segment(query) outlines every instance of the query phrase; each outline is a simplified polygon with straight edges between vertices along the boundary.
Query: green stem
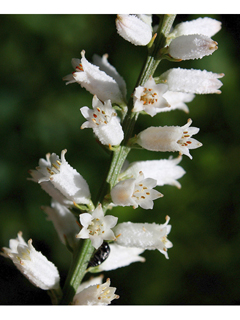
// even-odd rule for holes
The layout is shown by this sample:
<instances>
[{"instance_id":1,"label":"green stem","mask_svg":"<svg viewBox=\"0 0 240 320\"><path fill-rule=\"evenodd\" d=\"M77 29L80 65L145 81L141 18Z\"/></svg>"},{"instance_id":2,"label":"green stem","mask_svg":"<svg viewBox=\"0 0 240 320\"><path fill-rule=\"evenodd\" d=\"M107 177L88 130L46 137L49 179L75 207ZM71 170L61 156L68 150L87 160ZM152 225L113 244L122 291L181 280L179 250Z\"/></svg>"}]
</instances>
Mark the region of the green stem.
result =
<instances>
[{"instance_id":1,"label":"green stem","mask_svg":"<svg viewBox=\"0 0 240 320\"><path fill-rule=\"evenodd\" d=\"M138 117L138 113L132 113L133 101L132 97L131 97L128 104L128 110L122 125L124 133L124 139L120 147L112 152L111 161L105 182L102 187L96 203L102 203L104 212L106 210L110 200L105 197L111 190L118 181L118 177L121 171L123 165L131 148L127 146L128 141L132 136L133 130ZM79 241L79 247L75 250L70 268L63 290L63 296L60 304L70 304L76 292L76 291L84 276L87 265L94 251L94 247L91 245L91 241L88 239L84 241L83 245L80 245L82 241ZM147 80L153 75L161 59L161 55L160 50L165 46L167 34L168 34L176 15L160 15L160 22L156 38L150 48L145 62L135 87L144 85Z\"/></svg>"},{"instance_id":2,"label":"green stem","mask_svg":"<svg viewBox=\"0 0 240 320\"><path fill-rule=\"evenodd\" d=\"M63 295L60 304L62 305L66 305L70 304L85 274L85 273L88 263L90 260L94 250L94 248L91 243L91 239L87 239L83 241L81 240L80 239L78 248L75 251L72 258L72 262L69 270L68 275L63 288Z\"/></svg>"}]
</instances>

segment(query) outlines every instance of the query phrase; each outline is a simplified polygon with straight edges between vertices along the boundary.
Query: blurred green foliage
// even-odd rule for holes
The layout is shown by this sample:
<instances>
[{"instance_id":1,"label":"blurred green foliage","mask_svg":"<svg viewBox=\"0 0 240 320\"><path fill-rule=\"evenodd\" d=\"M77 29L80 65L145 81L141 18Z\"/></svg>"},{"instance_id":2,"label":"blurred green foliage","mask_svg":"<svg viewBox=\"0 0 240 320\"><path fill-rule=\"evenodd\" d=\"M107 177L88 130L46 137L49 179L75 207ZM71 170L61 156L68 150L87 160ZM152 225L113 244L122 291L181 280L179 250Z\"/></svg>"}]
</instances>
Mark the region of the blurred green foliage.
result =
<instances>
[{"instance_id":1,"label":"blurred green foliage","mask_svg":"<svg viewBox=\"0 0 240 320\"><path fill-rule=\"evenodd\" d=\"M91 62L92 55L108 53L110 62L125 79L130 97L145 58L146 48L136 47L119 37L115 29L115 15L0 15L0 48L0 115L1 127L0 186L1 209L0 218L0 245L8 247L9 239L17 237L17 232L21 230L26 241L32 237L35 248L47 256L59 269L63 284L72 256L59 241L51 222L47 222L45 213L40 210L41 205L50 205L49 196L36 184L28 180L28 170L36 168L39 159L49 152L60 154L62 149L67 148L66 160L82 174L89 184L94 199L96 197L107 168L108 156L95 141L90 129L79 130L84 120L79 110L84 105L91 107L92 96L77 84L66 86L61 77L72 72L71 58L80 58L80 50L85 50L87 59ZM191 151L194 160L184 157L180 165L187 171L186 175L180 179L181 189L170 186L158 187L165 197L155 201L154 210L115 208L111 213L117 215L120 221L149 222L164 223L166 214L171 217L172 230L169 236L174 245L169 251L169 261L157 251L145 251L146 263L134 263L128 267L105 273L121 297L113 304L124 305L179 305L240 304L239 214L240 154L240 135L239 76L240 72L239 49L239 15L208 15L222 22L222 30L212 38L219 43L219 49L211 56L198 60L179 63L162 62L155 73L161 73L172 67L203 69L219 73L225 73L221 95L211 95L197 96L189 105L190 115L177 111L159 114L155 117L140 116L134 133L152 125L184 125L190 116L193 120L193 125L200 128L197 139L203 143L203 148ZM0 305L38 305L49 304L50 300L46 292L34 287L20 273L10 261L1 256L0 295ZM129 154L129 161L168 158L171 153L161 154L153 152L134 150ZM197 19L196 15L179 15L176 22Z\"/></svg>"}]
</instances>

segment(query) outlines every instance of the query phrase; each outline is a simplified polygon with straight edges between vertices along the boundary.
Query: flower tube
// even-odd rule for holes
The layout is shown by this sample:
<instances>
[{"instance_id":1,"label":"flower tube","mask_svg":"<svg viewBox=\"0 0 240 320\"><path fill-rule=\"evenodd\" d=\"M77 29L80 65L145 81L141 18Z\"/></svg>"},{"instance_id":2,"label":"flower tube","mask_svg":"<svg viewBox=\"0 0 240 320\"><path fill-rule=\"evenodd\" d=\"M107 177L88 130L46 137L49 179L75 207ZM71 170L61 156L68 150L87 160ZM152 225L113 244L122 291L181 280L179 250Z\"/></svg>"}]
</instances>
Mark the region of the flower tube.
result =
<instances>
[{"instance_id":1,"label":"flower tube","mask_svg":"<svg viewBox=\"0 0 240 320\"><path fill-rule=\"evenodd\" d=\"M192 121L190 118L185 126L180 127L178 126L151 127L150 127L143 131L139 133L136 139L136 143L137 143L144 148L151 151L160 151L164 152L169 151L178 151L182 154L186 155L191 159L193 158L190 154L189 149L194 149L202 146L202 143L190 137L198 132L199 128L194 127L190 127Z\"/></svg>"},{"instance_id":2,"label":"flower tube","mask_svg":"<svg viewBox=\"0 0 240 320\"><path fill-rule=\"evenodd\" d=\"M32 244L32 239L29 239L27 244L22 237L22 232L18 232L18 238L9 240L9 248L3 248L3 256L11 259L15 265L26 278L34 285L44 290L52 290L50 289L60 290L60 284L59 286L60 277L57 269L53 263L48 260L41 252L35 250Z\"/></svg>"},{"instance_id":3,"label":"flower tube","mask_svg":"<svg viewBox=\"0 0 240 320\"><path fill-rule=\"evenodd\" d=\"M132 247L141 248L147 250L154 250L156 249L163 253L168 260L167 249L173 246L171 242L167 239L167 235L171 232L171 225L167 225L170 219L167 215L165 223L160 225L153 223L138 223L126 222L120 223L113 229L116 235L116 243L122 246L128 247Z\"/></svg>"},{"instance_id":4,"label":"flower tube","mask_svg":"<svg viewBox=\"0 0 240 320\"><path fill-rule=\"evenodd\" d=\"M66 76L62 79L67 81L66 84L77 82L88 91L94 95L97 95L99 99L103 101L110 100L112 103L123 104L125 105L125 97L118 84L115 77L114 78L103 71L100 70L99 67L88 62L88 61L85 57L85 52L84 49L81 53L82 57L81 59L72 59L72 65L75 70L72 74Z\"/></svg>"},{"instance_id":5,"label":"flower tube","mask_svg":"<svg viewBox=\"0 0 240 320\"><path fill-rule=\"evenodd\" d=\"M134 15L119 14L117 17L116 22L116 26L118 34L126 40L130 42L135 45L139 45L144 46L148 44L151 40L152 36L152 30L151 26L147 23L146 23L141 19Z\"/></svg>"},{"instance_id":6,"label":"flower tube","mask_svg":"<svg viewBox=\"0 0 240 320\"><path fill-rule=\"evenodd\" d=\"M37 173L32 170L30 172L39 183L49 182L67 199L69 204L73 204L73 202L80 204L86 204L90 203L90 193L88 185L84 178L72 167L68 163L65 158L65 155L67 151L65 148L61 153L61 159L54 153L46 155L46 160L42 158L39 161L39 166L36 168L38 173ZM49 185L44 187L45 191L49 193L52 196L56 194ZM61 203L65 201L59 197L59 193L57 193L57 200L63 200L59 202Z\"/></svg>"}]
</instances>

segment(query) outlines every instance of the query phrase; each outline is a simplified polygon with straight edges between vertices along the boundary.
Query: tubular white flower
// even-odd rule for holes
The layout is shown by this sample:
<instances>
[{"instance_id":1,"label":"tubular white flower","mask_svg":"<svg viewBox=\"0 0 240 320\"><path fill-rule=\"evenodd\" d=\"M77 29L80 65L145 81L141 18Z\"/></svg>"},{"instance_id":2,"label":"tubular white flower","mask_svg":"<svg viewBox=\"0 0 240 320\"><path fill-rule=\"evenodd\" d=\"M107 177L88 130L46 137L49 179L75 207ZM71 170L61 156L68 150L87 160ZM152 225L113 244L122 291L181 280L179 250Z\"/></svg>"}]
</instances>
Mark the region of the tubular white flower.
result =
<instances>
[{"instance_id":1,"label":"tubular white flower","mask_svg":"<svg viewBox=\"0 0 240 320\"><path fill-rule=\"evenodd\" d=\"M152 36L152 30L151 26L147 23L146 23L141 19L134 15L119 14L117 17L116 22L116 26L118 34L126 40L130 42L135 45L139 45L144 46L148 44L151 40Z\"/></svg>"},{"instance_id":2,"label":"tubular white flower","mask_svg":"<svg viewBox=\"0 0 240 320\"><path fill-rule=\"evenodd\" d=\"M48 216L48 220L52 221L55 228L62 243L70 245L73 249L78 241L76 238L76 234L79 232L79 228L76 222L76 220L74 216L71 211L67 209L67 207L62 205L56 201L52 200L51 203L51 207L45 206L41 207Z\"/></svg>"},{"instance_id":3,"label":"tubular white flower","mask_svg":"<svg viewBox=\"0 0 240 320\"><path fill-rule=\"evenodd\" d=\"M76 294L79 293L90 286L100 284L102 284L103 277L104 277L102 273L101 275L100 275L96 277L92 277L88 280L81 283L77 289Z\"/></svg>"},{"instance_id":4,"label":"tubular white flower","mask_svg":"<svg viewBox=\"0 0 240 320\"><path fill-rule=\"evenodd\" d=\"M85 57L85 52L84 49L81 53L82 57L81 59L72 59L72 64L75 71L73 74L66 76L62 79L67 81L66 84L77 82L88 91L94 95L97 95L100 100L105 101L110 99L112 103L125 104L125 97L122 93L117 82L114 78L103 71L100 70L99 67L89 63Z\"/></svg>"},{"instance_id":5,"label":"tubular white flower","mask_svg":"<svg viewBox=\"0 0 240 320\"><path fill-rule=\"evenodd\" d=\"M160 151L164 152L169 151L178 151L182 154L187 155L191 160L192 158L189 152L189 149L193 149L203 146L200 142L190 137L198 132L199 128L194 127L190 127L192 120L189 118L187 124L181 127L177 126L152 127L150 127L143 131L138 134L136 143L137 143L144 148L148 150L155 151Z\"/></svg>"},{"instance_id":6,"label":"tubular white flower","mask_svg":"<svg viewBox=\"0 0 240 320\"><path fill-rule=\"evenodd\" d=\"M92 128L95 134L103 145L119 145L123 139L124 135L120 122L116 112L112 107L110 100L104 101L104 105L94 94L92 102L93 110L92 110L85 106L80 109L81 112L87 121L82 124L81 129L88 128Z\"/></svg>"},{"instance_id":7,"label":"tubular white flower","mask_svg":"<svg viewBox=\"0 0 240 320\"><path fill-rule=\"evenodd\" d=\"M108 54L104 54L101 58L99 55L95 54L93 56L93 61L95 65L99 66L100 70L105 72L106 74L114 79L118 85L123 97L126 97L127 90L125 81L122 76L120 76L115 67L112 66L108 61Z\"/></svg>"},{"instance_id":8,"label":"tubular white flower","mask_svg":"<svg viewBox=\"0 0 240 320\"><path fill-rule=\"evenodd\" d=\"M109 244L110 248L110 252L109 256L103 263L98 266L94 268L93 272L100 272L105 271L114 270L118 268L127 266L132 263L135 262L145 262L145 258L138 255L140 255L145 250L141 248L128 247L124 247L119 245L115 243L112 244ZM92 272L91 269L90 272Z\"/></svg>"},{"instance_id":9,"label":"tubular white flower","mask_svg":"<svg viewBox=\"0 0 240 320\"><path fill-rule=\"evenodd\" d=\"M106 282L102 284L100 284L92 285L84 289L75 295L73 299L73 304L76 305L107 305L111 304L111 301L119 298L119 296L115 294L116 288L114 287L110 287L110 279L108 278Z\"/></svg>"},{"instance_id":10,"label":"tubular white flower","mask_svg":"<svg viewBox=\"0 0 240 320\"><path fill-rule=\"evenodd\" d=\"M186 35L180 36L172 40L169 46L168 51L169 55L173 58L182 60L199 59L204 58L202 57L210 55L218 48L217 46L217 42L206 36L204 35L193 34L189 35Z\"/></svg>"},{"instance_id":11,"label":"tubular white flower","mask_svg":"<svg viewBox=\"0 0 240 320\"><path fill-rule=\"evenodd\" d=\"M172 32L171 33L172 36L177 37L184 35L195 34L201 34L206 36L211 37L217 33L221 28L221 22L218 21L214 19L207 17L203 17L205 18L200 18L190 21L183 22L176 25Z\"/></svg>"},{"instance_id":12,"label":"tubular white flower","mask_svg":"<svg viewBox=\"0 0 240 320\"><path fill-rule=\"evenodd\" d=\"M161 109L164 108L169 107L169 105L167 101L163 98L163 94L167 91L168 87L166 84L161 83L157 85L151 75L151 77L146 82L143 86L139 86L135 89L133 99L134 108L131 110L134 112L138 112L145 111L145 112L153 117L155 115L159 112L161 112Z\"/></svg>"},{"instance_id":13,"label":"tubular white flower","mask_svg":"<svg viewBox=\"0 0 240 320\"><path fill-rule=\"evenodd\" d=\"M170 91L201 94L218 93L222 92L218 89L222 86L222 82L217 78L221 78L225 75L222 73L220 74L209 72L205 70L201 70L176 68L172 68L167 71L160 76L160 80L166 80Z\"/></svg>"},{"instance_id":14,"label":"tubular white flower","mask_svg":"<svg viewBox=\"0 0 240 320\"><path fill-rule=\"evenodd\" d=\"M150 178L145 179L143 173L139 171L139 176L135 179L128 179L121 181L114 186L111 191L111 197L114 205L123 206L133 206L134 209L139 206L145 209L152 209L154 205L152 201L163 196L161 193L153 189L157 184L157 180Z\"/></svg>"},{"instance_id":15,"label":"tubular white flower","mask_svg":"<svg viewBox=\"0 0 240 320\"><path fill-rule=\"evenodd\" d=\"M116 225L118 218L111 215L104 215L101 204L99 204L96 208L91 214L87 213L79 214L80 222L83 227L81 231L75 237L85 239L89 238L91 241L93 246L97 249L101 246L104 240L116 240L115 235L111 229Z\"/></svg>"},{"instance_id":16,"label":"tubular white flower","mask_svg":"<svg viewBox=\"0 0 240 320\"><path fill-rule=\"evenodd\" d=\"M59 192L69 200L69 204L74 202L78 203L87 204L90 202L90 193L88 185L84 178L73 168L69 165L65 158L66 148L61 153L61 159L54 153L50 154L49 152L46 156L46 160L42 158L39 161L39 167L36 167L37 171L42 175L39 175L38 183L50 182ZM44 187L46 192L49 192L52 197L52 189L48 187ZM30 172L33 174L33 171ZM34 177L37 178L37 175Z\"/></svg>"},{"instance_id":17,"label":"tubular white flower","mask_svg":"<svg viewBox=\"0 0 240 320\"><path fill-rule=\"evenodd\" d=\"M147 250L154 250L156 249L163 253L168 260L167 249L173 246L171 242L167 239L167 235L169 234L171 229L171 225L167 225L170 219L167 215L166 218L166 222L160 225L153 223L138 223L126 222L118 224L114 229L114 231L117 236L116 243L122 246L129 247L134 247L141 248Z\"/></svg>"},{"instance_id":18,"label":"tubular white flower","mask_svg":"<svg viewBox=\"0 0 240 320\"><path fill-rule=\"evenodd\" d=\"M170 106L171 107L164 108L159 111L162 112L171 111L177 109L178 109L183 111L187 113L189 112L188 106L185 103L191 102L194 99L195 95L191 93L178 92L170 91L166 91L168 92L164 93L163 98L166 99L166 100Z\"/></svg>"},{"instance_id":19,"label":"tubular white flower","mask_svg":"<svg viewBox=\"0 0 240 320\"><path fill-rule=\"evenodd\" d=\"M138 175L139 171L143 172L144 176L157 180L157 185L160 186L167 185L165 184L176 186L177 188L181 188L181 184L176 180L182 177L185 173L185 171L182 167L178 165L182 159L182 156L179 156L173 160L171 156L169 159L157 160L139 161L131 163L127 169L120 175L121 177L128 176L133 176L135 179Z\"/></svg>"},{"instance_id":20,"label":"tubular white flower","mask_svg":"<svg viewBox=\"0 0 240 320\"><path fill-rule=\"evenodd\" d=\"M2 248L4 253L0 253L4 256L11 259L15 265L26 278L34 285L44 290L50 290L52 289L59 290L60 288L59 284L60 278L58 271L54 264L48 260L41 252L36 251L32 244L32 240L30 238L26 244L22 236L22 232L18 232L18 238L9 240L9 248Z\"/></svg>"}]
</instances>

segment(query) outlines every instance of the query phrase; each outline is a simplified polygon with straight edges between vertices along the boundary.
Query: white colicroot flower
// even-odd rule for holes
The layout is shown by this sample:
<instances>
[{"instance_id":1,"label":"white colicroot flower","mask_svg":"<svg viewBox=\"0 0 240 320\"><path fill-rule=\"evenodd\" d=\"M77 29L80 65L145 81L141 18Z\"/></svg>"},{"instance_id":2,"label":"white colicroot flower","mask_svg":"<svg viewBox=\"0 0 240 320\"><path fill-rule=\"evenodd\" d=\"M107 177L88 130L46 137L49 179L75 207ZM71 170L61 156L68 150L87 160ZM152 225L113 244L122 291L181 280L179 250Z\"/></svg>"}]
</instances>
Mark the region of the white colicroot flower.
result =
<instances>
[{"instance_id":1,"label":"white colicroot flower","mask_svg":"<svg viewBox=\"0 0 240 320\"><path fill-rule=\"evenodd\" d=\"M76 305L107 305L111 304L111 301L119 298L119 296L115 294L116 288L114 287L110 287L110 279L108 278L105 283L101 284L85 285L87 286L83 289L78 290L78 293L74 296L73 300L73 304Z\"/></svg>"},{"instance_id":2,"label":"white colicroot flower","mask_svg":"<svg viewBox=\"0 0 240 320\"><path fill-rule=\"evenodd\" d=\"M195 139L191 138L191 136L198 133L199 128L194 127L190 127L192 120L189 118L187 124L181 127L179 126L150 127L139 133L137 137L136 143L137 143L144 148L151 151L171 152L178 151L182 154L186 155L191 159L193 158L190 154L189 149L194 149L202 146L202 143L201 143Z\"/></svg>"},{"instance_id":3,"label":"white colicroot flower","mask_svg":"<svg viewBox=\"0 0 240 320\"><path fill-rule=\"evenodd\" d=\"M83 227L81 231L76 235L77 238L86 239L90 239L93 245L97 250L101 246L104 240L114 240L116 239L113 231L111 230L117 223L118 218L111 215L104 215L101 204L100 203L92 213L83 213L79 215L80 219L80 222Z\"/></svg>"},{"instance_id":4,"label":"white colicroot flower","mask_svg":"<svg viewBox=\"0 0 240 320\"><path fill-rule=\"evenodd\" d=\"M148 44L151 40L152 38L152 28L146 20L145 17L138 17L134 15L126 14L119 14L118 16L117 14L116 25L117 31L120 36L126 40L137 46L140 45L140 46L144 46Z\"/></svg>"},{"instance_id":5,"label":"white colicroot flower","mask_svg":"<svg viewBox=\"0 0 240 320\"><path fill-rule=\"evenodd\" d=\"M92 128L94 133L102 144L105 145L115 146L120 144L123 139L124 135L120 122L120 120L117 116L116 111L112 107L111 102L112 101L108 100L103 103L96 97L98 96L93 96L92 105L94 109L90 109L86 106L81 108L80 111L87 121L82 124L81 129L88 128Z\"/></svg>"},{"instance_id":6,"label":"white colicroot flower","mask_svg":"<svg viewBox=\"0 0 240 320\"><path fill-rule=\"evenodd\" d=\"M90 203L90 197L91 197L88 185L85 179L72 167L69 164L65 159L66 149L61 151L61 159L54 153L46 155L46 159L41 158L39 161L39 165L35 170L31 170L30 173L33 177L33 180L41 184L42 183L46 185L42 188L51 195L54 199L63 204L73 205L74 202L78 204L86 204ZM55 192L57 188L59 192Z\"/></svg>"},{"instance_id":7,"label":"white colicroot flower","mask_svg":"<svg viewBox=\"0 0 240 320\"><path fill-rule=\"evenodd\" d=\"M100 69L99 66L90 63L85 57L85 52L83 49L81 53L82 59L72 59L72 65L75 70L72 74L66 76L62 79L67 81L66 84L68 84L76 82L86 89L88 91L94 95L97 95L101 101L111 100L112 103L125 104L125 92L123 83L123 79L119 82L119 76L115 77L117 72L115 67L109 68L109 62L108 65L108 69L112 69L111 70L111 75L108 74ZM113 68L115 71L115 75L113 76L112 72ZM106 64L106 60L104 63Z\"/></svg>"},{"instance_id":8,"label":"white colicroot flower","mask_svg":"<svg viewBox=\"0 0 240 320\"><path fill-rule=\"evenodd\" d=\"M111 196L113 204L119 206L133 206L134 209L139 206L145 209L152 209L154 205L152 201L163 196L161 193L153 189L157 184L157 180L150 178L144 178L143 172L139 172L139 176L136 179L132 178L121 181L114 186L111 191Z\"/></svg>"},{"instance_id":9,"label":"white colicroot flower","mask_svg":"<svg viewBox=\"0 0 240 320\"><path fill-rule=\"evenodd\" d=\"M172 68L164 73L159 77L162 81L166 81L168 86L168 90L171 91L181 92L195 94L202 94L220 93L222 92L218 89L222 86L222 82L218 79L223 77L224 75L223 73L219 74L210 72L205 70L201 70L176 68Z\"/></svg>"},{"instance_id":10,"label":"white colicroot flower","mask_svg":"<svg viewBox=\"0 0 240 320\"><path fill-rule=\"evenodd\" d=\"M5 257L10 258L23 275L34 285L44 290L60 290L60 284L59 286L60 278L59 273L55 265L51 262L40 252L35 250L32 244L32 239L29 239L27 244L22 236L22 232L19 231L17 239L10 239L9 244L9 248L3 247L3 253L0 253Z\"/></svg>"},{"instance_id":11,"label":"white colicroot flower","mask_svg":"<svg viewBox=\"0 0 240 320\"><path fill-rule=\"evenodd\" d=\"M135 89L133 99L134 108L131 110L134 112L138 112L145 111L145 112L153 117L155 115L159 112L161 112L161 109L164 108L170 107L170 106L167 101L163 98L163 94L167 91L168 87L167 85L162 83L158 84L156 84L154 80L151 76L143 86L139 86Z\"/></svg>"},{"instance_id":12,"label":"white colicroot flower","mask_svg":"<svg viewBox=\"0 0 240 320\"><path fill-rule=\"evenodd\" d=\"M167 225L170 219L167 215L165 224L147 223L135 223L129 222L119 223L114 229L116 236L116 243L122 246L128 247L132 247L141 248L145 250L154 250L156 249L163 253L168 260L168 255L167 250L173 246L171 242L167 239L167 235L169 234L171 229L171 225Z\"/></svg>"},{"instance_id":13,"label":"white colicroot flower","mask_svg":"<svg viewBox=\"0 0 240 320\"><path fill-rule=\"evenodd\" d=\"M178 165L182 159L182 156L179 156L173 160L171 156L169 159L153 160L142 161L138 161L131 163L125 171L120 174L120 179L124 179L124 177L131 177L136 178L139 174L140 171L142 171L145 177L151 178L156 180L158 186L168 185L172 185L178 187L176 188L181 188L181 184L176 180L181 178L185 174L185 170L180 166Z\"/></svg>"}]
</instances>

